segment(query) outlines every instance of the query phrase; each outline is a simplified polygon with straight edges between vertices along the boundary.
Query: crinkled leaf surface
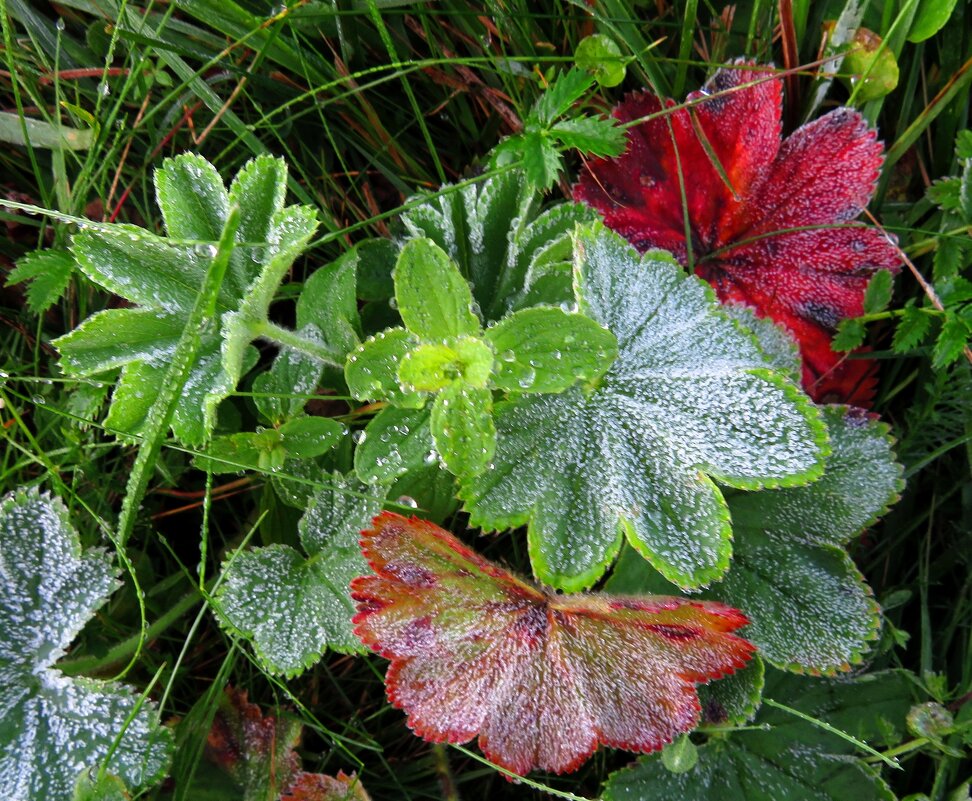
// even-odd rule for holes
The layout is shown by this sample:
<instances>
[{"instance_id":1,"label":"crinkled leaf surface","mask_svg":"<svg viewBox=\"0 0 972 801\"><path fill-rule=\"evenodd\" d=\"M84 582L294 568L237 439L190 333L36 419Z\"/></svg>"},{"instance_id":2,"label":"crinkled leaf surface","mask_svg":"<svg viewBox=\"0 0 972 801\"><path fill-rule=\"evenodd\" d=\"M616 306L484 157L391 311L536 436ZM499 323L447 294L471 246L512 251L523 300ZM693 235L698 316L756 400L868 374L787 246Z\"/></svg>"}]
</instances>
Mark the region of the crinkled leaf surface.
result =
<instances>
[{"instance_id":1,"label":"crinkled leaf surface","mask_svg":"<svg viewBox=\"0 0 972 801\"><path fill-rule=\"evenodd\" d=\"M499 320L509 311L539 302L556 304L573 302L570 280L570 232L576 223L590 221L596 218L594 210L579 204L560 204L542 212L538 210L539 194L522 173L512 171L463 188L446 185L433 197L403 213L402 218L410 237L429 237L454 260L470 285L485 321ZM530 288L544 275L554 275L558 280L549 281L541 298L531 301Z\"/></svg>"},{"instance_id":2,"label":"crinkled leaf surface","mask_svg":"<svg viewBox=\"0 0 972 801\"><path fill-rule=\"evenodd\" d=\"M731 568L722 582L709 588L702 596L736 605L751 618L748 636L757 644L763 657L775 665L797 671L832 672L858 662L880 626L879 609L866 582L842 546L873 521L895 500L902 487L901 466L895 462L887 426L848 406L824 407L832 448L822 478L806 487L772 490L756 494L736 493L729 498L734 530L734 553ZM665 592L669 586L630 555L622 559L608 585L612 591Z\"/></svg>"},{"instance_id":3,"label":"crinkled leaf surface","mask_svg":"<svg viewBox=\"0 0 972 801\"><path fill-rule=\"evenodd\" d=\"M366 645L392 661L385 680L390 701L407 712L409 727L431 741L467 742L478 734L480 747L491 760L519 774L535 769L563 772L578 768L600 744L637 751L653 751L696 724L700 710L695 685L743 667L753 648L732 632L747 622L741 614L720 604L669 597L615 597L595 594L564 596L526 583L476 554L447 532L430 523L385 512L362 534L362 548L375 574L353 580L351 593L358 604L355 631Z\"/></svg>"},{"instance_id":4,"label":"crinkled leaf surface","mask_svg":"<svg viewBox=\"0 0 972 801\"><path fill-rule=\"evenodd\" d=\"M850 756L854 747L848 741L781 710L763 706L755 723L769 725L769 731L743 730L712 739L698 750L699 763L690 771L680 774L670 773L656 755L641 758L634 766L617 771L609 778L602 797L607 801L647 801L659 798L706 801L716 798L732 801L892 801L894 797L875 769ZM905 715L910 705L910 687L903 671L886 671L847 681L825 681L794 677L774 671L767 679L765 695L875 745L883 745L902 733Z\"/></svg>"},{"instance_id":5,"label":"crinkled leaf surface","mask_svg":"<svg viewBox=\"0 0 972 801\"><path fill-rule=\"evenodd\" d=\"M351 621L354 611L348 589L351 579L368 571L358 546L358 534L380 510L381 502L373 489L334 474L332 487L321 491L314 498L299 524L301 542L307 557L287 545L277 544L238 553L227 561L217 603L220 621L250 639L257 654L271 672L295 676L315 663L327 647L342 652L361 651L360 646L352 631Z\"/></svg>"},{"instance_id":6,"label":"crinkled leaf surface","mask_svg":"<svg viewBox=\"0 0 972 801\"><path fill-rule=\"evenodd\" d=\"M592 585L618 553L624 537L668 579L685 587L698 587L719 578L728 567L731 549L728 507L714 481L749 489L806 483L821 474L826 432L817 412L796 385L772 370L758 345L721 312L710 290L700 280L685 275L668 256L654 251L641 258L628 244L599 224L576 229L575 289L583 310L617 337L619 356L597 385L573 388L559 395L526 396L496 406L497 447L492 469L464 483L460 491L474 526L497 529L526 524L534 573L545 582L570 591Z\"/></svg>"},{"instance_id":7,"label":"crinkled leaf surface","mask_svg":"<svg viewBox=\"0 0 972 801\"><path fill-rule=\"evenodd\" d=\"M108 762L107 770L133 787L159 780L168 763L169 732L159 726L154 709L127 686L112 682L67 678L53 667L88 620L118 586L111 558L101 550L82 551L78 535L69 522L67 510L59 500L31 490L10 493L0 501L0 734L0 797L14 801L69 801L80 772L87 767L100 767L118 738L119 743Z\"/></svg>"},{"instance_id":8,"label":"crinkled leaf surface","mask_svg":"<svg viewBox=\"0 0 972 801\"><path fill-rule=\"evenodd\" d=\"M204 331L172 422L172 430L183 443L198 445L206 440L215 424L216 405L234 389L247 360L248 324L264 315L282 276L309 241L316 227L315 211L309 207L283 207L287 169L281 160L261 156L244 166L227 192L213 166L197 155L187 154L166 161L156 174L157 195L170 238L164 238L130 225L102 225L85 228L77 233L70 247L80 269L94 282L135 304L138 308L101 310L56 342L65 372L82 377L123 366L123 374L113 398L108 424L121 430L137 431L164 375L163 366L171 359L211 260L217 255L215 246L232 204L240 207L240 221L229 263L208 328Z\"/></svg>"}]
</instances>

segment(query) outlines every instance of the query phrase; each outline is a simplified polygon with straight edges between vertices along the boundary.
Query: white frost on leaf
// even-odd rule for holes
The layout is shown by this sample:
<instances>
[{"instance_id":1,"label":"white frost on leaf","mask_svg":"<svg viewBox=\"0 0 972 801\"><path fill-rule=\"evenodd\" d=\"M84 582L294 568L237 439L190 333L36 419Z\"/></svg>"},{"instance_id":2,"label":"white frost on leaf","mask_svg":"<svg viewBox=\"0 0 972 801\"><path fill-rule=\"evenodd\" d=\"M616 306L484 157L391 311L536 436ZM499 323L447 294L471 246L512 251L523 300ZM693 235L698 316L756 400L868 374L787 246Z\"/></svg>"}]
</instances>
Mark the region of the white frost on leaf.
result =
<instances>
[{"instance_id":1,"label":"white frost on leaf","mask_svg":"<svg viewBox=\"0 0 972 801\"><path fill-rule=\"evenodd\" d=\"M617 554L624 537L669 580L691 589L716 581L728 567L731 552L729 515L725 500L713 481L744 489L805 484L821 475L827 431L811 402L791 380L776 371L753 338L722 312L712 292L702 281L686 275L666 253L653 252L641 257L617 235L596 224L576 228L574 282L581 309L616 335L620 354L601 381L554 396L521 397L496 407L497 447L493 469L465 483L461 492L474 525L495 529L529 523L529 547L534 570L541 580L566 590L579 590L595 582Z\"/></svg>"},{"instance_id":2,"label":"white frost on leaf","mask_svg":"<svg viewBox=\"0 0 972 801\"><path fill-rule=\"evenodd\" d=\"M217 603L221 623L250 640L257 654L271 672L294 676L316 663L327 647L345 653L362 651L362 647L352 631L351 619L356 611L347 588L352 578L370 572L358 544L360 533L381 510L381 498L376 496L375 488L343 477L335 472L332 486L316 494L299 524L301 542L307 557L287 545L277 544L236 554L227 561Z\"/></svg>"},{"instance_id":3,"label":"white frost on leaf","mask_svg":"<svg viewBox=\"0 0 972 801\"><path fill-rule=\"evenodd\" d=\"M12 801L69 801L80 770L100 765L119 737L120 743L109 759L108 769L132 787L158 780L168 764L169 732L159 727L152 704L141 701L131 688L117 683L65 677L53 667L90 617L119 585L111 558L101 549L84 550L60 500L31 489L8 494L0 503L0 798Z\"/></svg>"}]
</instances>

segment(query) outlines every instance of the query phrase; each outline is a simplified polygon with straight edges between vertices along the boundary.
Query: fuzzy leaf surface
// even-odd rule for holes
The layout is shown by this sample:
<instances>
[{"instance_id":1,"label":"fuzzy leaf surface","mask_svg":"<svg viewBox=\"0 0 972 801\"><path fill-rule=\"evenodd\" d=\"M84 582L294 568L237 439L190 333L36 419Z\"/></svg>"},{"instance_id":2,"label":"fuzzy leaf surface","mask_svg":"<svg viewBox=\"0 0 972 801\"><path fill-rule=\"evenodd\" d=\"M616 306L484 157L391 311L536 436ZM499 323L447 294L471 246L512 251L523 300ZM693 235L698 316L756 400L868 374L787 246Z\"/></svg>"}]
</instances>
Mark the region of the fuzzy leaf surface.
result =
<instances>
[{"instance_id":1,"label":"fuzzy leaf surface","mask_svg":"<svg viewBox=\"0 0 972 801\"><path fill-rule=\"evenodd\" d=\"M248 638L261 660L271 672L293 677L317 662L326 647L345 653L360 651L361 647L352 632L351 619L354 612L348 589L351 579L368 571L357 544L359 533L380 510L381 502L370 488L335 474L333 488L323 490L315 496L299 524L301 543L307 557L287 545L277 544L240 553L225 564L223 582L217 598L220 622Z\"/></svg>"},{"instance_id":2,"label":"fuzzy leaf surface","mask_svg":"<svg viewBox=\"0 0 972 801\"><path fill-rule=\"evenodd\" d=\"M758 494L737 493L728 498L735 532L733 563L723 581L703 592L703 597L724 601L744 610L752 622L747 634L758 647L763 658L779 667L816 673L843 670L858 662L880 626L879 610L863 577L843 547L847 541L877 519L896 498L902 488L901 467L895 461L887 426L850 407L834 406L824 408L832 448L822 478L808 486L762 492ZM621 559L607 587L613 591L664 592L672 588L627 555Z\"/></svg>"},{"instance_id":3,"label":"fuzzy leaf surface","mask_svg":"<svg viewBox=\"0 0 972 801\"><path fill-rule=\"evenodd\" d=\"M392 661L385 680L390 701L407 712L409 727L432 742L465 742L478 735L481 750L495 762L521 775L533 769L564 772L578 768L600 744L636 751L653 751L696 725L700 711L695 685L743 667L753 648L732 632L747 622L741 614L720 604L669 597L615 597L598 594L565 596L528 584L470 550L447 532L430 523L385 512L362 535L362 548L374 573L352 581L352 595L358 605L355 632L366 645Z\"/></svg>"},{"instance_id":4,"label":"fuzzy leaf surface","mask_svg":"<svg viewBox=\"0 0 972 801\"><path fill-rule=\"evenodd\" d=\"M30 490L8 494L0 502L0 705L0 797L14 801L70 801L81 770L102 765L118 736L121 740L108 762L108 771L134 787L158 780L166 768L169 754L169 731L160 728L150 701L143 704L130 687L113 682L64 677L54 666L78 633L119 584L111 558L101 550L82 551L78 534L71 526L66 509L58 499Z\"/></svg>"},{"instance_id":5,"label":"fuzzy leaf surface","mask_svg":"<svg viewBox=\"0 0 972 801\"><path fill-rule=\"evenodd\" d=\"M232 205L240 206L240 220L228 266L207 329L203 332L183 390L183 400L172 415L172 429L179 441L196 446L206 441L215 424L217 404L234 389L248 360L249 324L263 316L284 273L307 244L316 227L315 213L310 207L283 207L287 171L282 161L262 156L246 164L226 191L213 167L196 155L188 154L166 161L156 174L157 194L170 239L130 225L89 227L76 233L70 249L79 267L93 282L135 304L135 309L109 309L95 314L56 342L65 372L83 377L123 366L123 376L114 394L108 420L111 426L137 434L176 347L210 263L216 254L215 244Z\"/></svg>"},{"instance_id":6,"label":"fuzzy leaf surface","mask_svg":"<svg viewBox=\"0 0 972 801\"><path fill-rule=\"evenodd\" d=\"M803 484L821 475L826 431L818 413L794 384L773 370L757 344L721 312L710 290L698 279L686 276L668 256L654 251L643 258L615 234L596 224L578 228L575 238L575 287L583 311L614 334L618 343L618 358L594 388L571 388L559 395L525 396L496 406L497 448L492 469L463 484L461 494L473 525L496 530L526 524L534 573L545 582L568 591L593 585L618 553L624 537L667 578L683 587L698 587L719 578L727 569L731 552L729 514L725 500L713 480L746 489Z\"/></svg>"}]
</instances>

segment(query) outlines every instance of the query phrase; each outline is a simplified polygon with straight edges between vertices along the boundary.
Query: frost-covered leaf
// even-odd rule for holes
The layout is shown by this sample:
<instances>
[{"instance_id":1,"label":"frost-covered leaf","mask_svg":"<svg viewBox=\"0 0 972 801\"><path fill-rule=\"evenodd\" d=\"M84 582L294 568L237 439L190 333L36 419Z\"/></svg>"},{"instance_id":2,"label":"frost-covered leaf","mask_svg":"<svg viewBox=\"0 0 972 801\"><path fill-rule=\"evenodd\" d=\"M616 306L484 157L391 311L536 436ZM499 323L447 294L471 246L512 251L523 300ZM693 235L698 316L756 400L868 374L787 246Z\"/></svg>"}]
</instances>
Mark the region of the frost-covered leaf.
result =
<instances>
[{"instance_id":1,"label":"frost-covered leaf","mask_svg":"<svg viewBox=\"0 0 972 801\"><path fill-rule=\"evenodd\" d=\"M75 262L70 253L64 251L48 250L41 250L28 253L18 259L14 268L7 277L7 286L26 281L31 281L26 293L28 309L35 314L40 314L55 304L67 288L74 271Z\"/></svg>"},{"instance_id":2,"label":"frost-covered leaf","mask_svg":"<svg viewBox=\"0 0 972 801\"><path fill-rule=\"evenodd\" d=\"M526 524L533 570L543 581L570 591L593 585L618 553L624 537L672 582L694 588L719 578L728 567L731 549L728 507L712 479L746 489L803 484L821 475L826 431L818 413L796 386L772 369L756 343L721 312L710 290L696 278L686 276L669 257L656 251L642 258L617 236L598 224L577 228L575 282L582 309L617 337L618 357L606 375L591 389L572 388L559 395L525 396L496 406L497 448L492 469L464 483L461 493L473 525L496 530Z\"/></svg>"},{"instance_id":3,"label":"frost-covered leaf","mask_svg":"<svg viewBox=\"0 0 972 801\"><path fill-rule=\"evenodd\" d=\"M419 408L425 404L425 397L422 393L405 391L400 385L398 379L398 367L407 354L420 343L418 339L403 328L393 328L370 337L349 354L345 367L345 379L352 396L360 400L385 400L394 405L409 408Z\"/></svg>"},{"instance_id":4,"label":"frost-covered leaf","mask_svg":"<svg viewBox=\"0 0 972 801\"><path fill-rule=\"evenodd\" d=\"M0 501L0 787L0 797L14 801L70 801L81 770L100 766L107 759L107 771L133 787L158 781L168 764L169 731L160 728L152 705L127 686L112 682L66 677L53 667L84 625L118 585L112 559L101 550L82 551L78 535L69 522L67 510L59 500L30 489L9 494Z\"/></svg>"},{"instance_id":5,"label":"frost-covered leaf","mask_svg":"<svg viewBox=\"0 0 972 801\"><path fill-rule=\"evenodd\" d=\"M702 709L702 724L727 725L743 725L753 718L760 706L765 680L765 669L763 660L756 654L745 667L726 677L699 687L699 696Z\"/></svg>"},{"instance_id":6,"label":"frost-covered leaf","mask_svg":"<svg viewBox=\"0 0 972 801\"><path fill-rule=\"evenodd\" d=\"M362 334L356 299L358 253L350 251L331 263L316 270L305 282L296 304L296 321L298 330L311 325L320 333L321 339L332 347L342 359L360 343Z\"/></svg>"},{"instance_id":7,"label":"frost-covered leaf","mask_svg":"<svg viewBox=\"0 0 972 801\"><path fill-rule=\"evenodd\" d=\"M325 366L319 360L300 352L284 347L278 354L269 370L257 376L253 381L254 403L261 415L272 425L277 425L301 413L308 400L308 396L313 395L322 378ZM302 337L312 340L322 339L319 329L311 323L297 330Z\"/></svg>"},{"instance_id":8,"label":"frost-covered leaf","mask_svg":"<svg viewBox=\"0 0 972 801\"><path fill-rule=\"evenodd\" d=\"M361 650L352 632L351 621L354 610L348 588L351 579L368 571L358 546L359 533L381 509L381 501L374 489L334 474L332 486L316 494L298 526L305 556L289 546L278 544L237 553L224 564L224 578L217 596L217 608L221 622L250 640L258 656L270 672L294 676L316 663L326 647L345 653Z\"/></svg>"},{"instance_id":9,"label":"frost-covered leaf","mask_svg":"<svg viewBox=\"0 0 972 801\"><path fill-rule=\"evenodd\" d=\"M766 660L778 666L798 671L833 672L857 663L880 627L879 609L865 580L843 547L849 539L876 520L896 498L902 487L901 466L895 462L887 426L850 407L832 406L824 409L832 446L822 479L804 487L735 494L728 499L734 527L733 563L722 582L709 588L702 597L724 601L744 610L751 622L748 634ZM623 558L608 585L612 591L666 592L666 585L631 558Z\"/></svg>"},{"instance_id":10,"label":"frost-covered leaf","mask_svg":"<svg viewBox=\"0 0 972 801\"><path fill-rule=\"evenodd\" d=\"M321 417L302 416L292 418L278 427L255 432L246 432L216 437L209 442L205 454L196 457L193 464L200 469L218 474L250 469L275 472L281 469L288 459L309 459L322 454L336 446L346 432L346 427L335 420Z\"/></svg>"},{"instance_id":11,"label":"frost-covered leaf","mask_svg":"<svg viewBox=\"0 0 972 801\"><path fill-rule=\"evenodd\" d=\"M280 801L370 801L370 797L359 778L355 774L348 775L340 771L334 776L317 773L301 773L290 787L281 797Z\"/></svg>"},{"instance_id":12,"label":"frost-covered leaf","mask_svg":"<svg viewBox=\"0 0 972 801\"><path fill-rule=\"evenodd\" d=\"M169 234L167 239L130 225L101 225L84 228L75 235L70 249L80 269L94 282L135 304L137 308L100 311L56 341L66 373L84 376L123 366L122 378L113 396L108 425L135 434L143 424L188 321L209 266L217 256L216 244L232 207L239 206L239 218L226 271L188 370L181 401L172 415L171 426L178 440L195 446L205 442L215 425L217 404L234 389L250 357L251 326L262 319L282 276L306 245L316 227L315 211L309 207L283 207L287 171L281 160L259 157L243 167L227 193L213 167L198 156L188 154L166 161L156 174L157 194Z\"/></svg>"},{"instance_id":13,"label":"frost-covered leaf","mask_svg":"<svg viewBox=\"0 0 972 801\"><path fill-rule=\"evenodd\" d=\"M753 648L732 632L747 622L741 614L723 605L670 597L615 597L597 594L564 596L525 582L479 556L447 532L428 522L385 512L362 534L362 548L375 574L354 579L351 592L358 605L355 631L366 645L392 661L386 677L388 698L407 712L411 729L431 741L467 742L478 734L480 746L489 759L521 775L533 769L563 772L578 768L600 744L636 751L653 751L694 726L699 714L695 685L743 667Z\"/></svg>"},{"instance_id":14,"label":"frost-covered leaf","mask_svg":"<svg viewBox=\"0 0 972 801\"><path fill-rule=\"evenodd\" d=\"M419 469L427 465L438 465L438 458L433 445L430 424L431 407L415 410L386 407L370 421L364 432L358 435L358 441L355 453L355 471L359 479L366 483L388 483L413 470Z\"/></svg>"},{"instance_id":15,"label":"frost-covered leaf","mask_svg":"<svg viewBox=\"0 0 972 801\"><path fill-rule=\"evenodd\" d=\"M543 275L559 272L566 279L558 283L559 293L552 292L543 299L544 303L569 303L573 301L570 283L570 233L576 223L594 220L597 212L581 204L560 204L540 213L536 189L518 172L509 172L461 189L445 185L437 196L405 212L402 218L410 237L430 237L457 263L462 274L471 284L474 298L487 322L499 320L509 311L529 304L527 296L532 285Z\"/></svg>"},{"instance_id":16,"label":"frost-covered leaf","mask_svg":"<svg viewBox=\"0 0 972 801\"><path fill-rule=\"evenodd\" d=\"M769 726L769 730L750 729L735 731L710 740L698 749L698 763L691 771L676 775L666 769L657 755L648 756L610 776L601 797L606 801L647 801L658 798L686 801L710 801L715 797L732 801L894 801L894 797L875 769L850 756L854 746L844 739L785 712L764 705L754 723ZM802 679L775 672L767 678L765 695L859 738L881 745L890 741L886 737L902 727L910 696L907 679L901 671L890 671L843 682Z\"/></svg>"},{"instance_id":17,"label":"frost-covered leaf","mask_svg":"<svg viewBox=\"0 0 972 801\"><path fill-rule=\"evenodd\" d=\"M496 387L511 392L557 393L579 381L591 381L597 379L607 370L617 354L617 342L612 333L585 315L568 313L558 307L525 309L510 315L486 331L485 336L498 356L493 381Z\"/></svg>"},{"instance_id":18,"label":"frost-covered leaf","mask_svg":"<svg viewBox=\"0 0 972 801\"><path fill-rule=\"evenodd\" d=\"M492 416L492 393L487 389L480 389L457 382L439 393L432 407L431 416L431 430L436 448L445 464L453 474L459 477L476 475L485 469L494 453L496 433Z\"/></svg>"}]
</instances>

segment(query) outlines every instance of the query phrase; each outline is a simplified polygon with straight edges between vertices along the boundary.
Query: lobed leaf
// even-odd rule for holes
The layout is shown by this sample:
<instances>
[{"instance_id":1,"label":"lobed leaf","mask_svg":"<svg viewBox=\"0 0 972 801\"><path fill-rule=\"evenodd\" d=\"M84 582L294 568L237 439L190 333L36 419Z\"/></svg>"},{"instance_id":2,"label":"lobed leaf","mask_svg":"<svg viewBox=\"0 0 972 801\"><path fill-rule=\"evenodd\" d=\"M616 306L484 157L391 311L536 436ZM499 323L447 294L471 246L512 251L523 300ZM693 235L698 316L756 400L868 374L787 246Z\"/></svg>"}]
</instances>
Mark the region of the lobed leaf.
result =
<instances>
[{"instance_id":1,"label":"lobed leaf","mask_svg":"<svg viewBox=\"0 0 972 801\"><path fill-rule=\"evenodd\" d=\"M220 623L250 640L259 658L270 672L294 677L316 663L326 647L345 653L360 651L360 646L350 630L354 608L348 590L351 579L367 570L357 544L359 532L382 507L373 489L333 474L333 486L316 493L299 524L301 543L307 556L286 545L278 544L237 553L225 563L216 605Z\"/></svg>"},{"instance_id":2,"label":"lobed leaf","mask_svg":"<svg viewBox=\"0 0 972 801\"><path fill-rule=\"evenodd\" d=\"M751 645L732 633L747 621L736 611L719 604L668 597L621 598L595 594L564 596L528 584L484 559L432 523L385 512L362 534L362 550L375 573L352 581L352 594L358 605L355 632L366 645L392 661L386 679L389 700L408 714L410 728L433 742L466 742L477 735L486 757L518 774L538 769L561 772L577 769L600 744L637 751L654 751L697 723L699 707L694 685L741 668L752 653Z\"/></svg>"},{"instance_id":3,"label":"lobed leaf","mask_svg":"<svg viewBox=\"0 0 972 801\"><path fill-rule=\"evenodd\" d=\"M30 281L30 286L26 289L27 306L32 313L39 315L55 304L67 289L74 271L75 261L69 252L53 250L39 250L30 252L17 259L16 265L8 275L6 284L10 286L25 281Z\"/></svg>"},{"instance_id":4,"label":"lobed leaf","mask_svg":"<svg viewBox=\"0 0 972 801\"><path fill-rule=\"evenodd\" d=\"M460 494L475 526L498 529L526 524L534 573L546 582L566 590L582 589L597 580L617 555L624 537L671 581L685 587L698 587L719 578L728 567L731 547L728 507L712 479L747 489L805 483L820 475L827 434L817 411L793 384L773 371L757 344L721 313L711 292L702 282L681 272L668 256L654 252L641 258L615 234L598 225L579 227L575 237L575 285L584 312L616 336L619 357L594 388L572 388L559 395L527 396L496 406L497 446L493 469L463 483Z\"/></svg>"},{"instance_id":5,"label":"lobed leaf","mask_svg":"<svg viewBox=\"0 0 972 801\"><path fill-rule=\"evenodd\" d=\"M53 666L85 624L118 586L116 571L109 556L101 550L84 550L60 500L33 490L19 490L0 499L0 708L4 712L0 731L0 798L69 801L73 796L76 781L84 768L105 768L131 787L153 783L162 777L169 761L170 733L159 726L152 704L137 696L130 687L118 683L64 676Z\"/></svg>"}]
</instances>

